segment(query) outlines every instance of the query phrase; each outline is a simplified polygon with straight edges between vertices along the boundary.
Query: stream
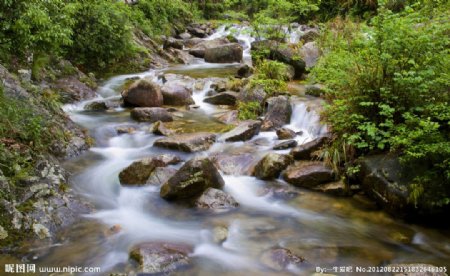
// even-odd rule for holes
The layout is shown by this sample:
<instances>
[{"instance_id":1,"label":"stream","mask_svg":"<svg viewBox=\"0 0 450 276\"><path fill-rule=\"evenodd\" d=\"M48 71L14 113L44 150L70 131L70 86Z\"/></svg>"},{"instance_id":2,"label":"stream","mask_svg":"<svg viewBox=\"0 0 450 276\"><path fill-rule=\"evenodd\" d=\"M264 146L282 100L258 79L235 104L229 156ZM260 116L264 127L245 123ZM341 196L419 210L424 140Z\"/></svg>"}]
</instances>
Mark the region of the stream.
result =
<instances>
[{"instance_id":1,"label":"stream","mask_svg":"<svg viewBox=\"0 0 450 276\"><path fill-rule=\"evenodd\" d=\"M215 78L226 78L235 74L238 64L208 64L202 59L196 59L190 65L174 65L167 68L113 77L102 84L95 99L65 106L65 110L73 121L88 129L96 143L88 152L64 165L73 173L70 184L75 191L95 206L94 213L82 217L81 221L61 234L65 241L51 248L50 253L38 260L41 265L69 265L100 266L103 276L115 272L126 273L137 270L129 261L129 248L144 242L155 241L181 243L190 245L194 248L190 256L191 264L188 268L175 272L181 275L309 275L314 272L317 266L331 268L335 266L376 266L394 263L429 263L435 265L447 265L450 258L450 237L448 233L402 222L377 209L368 201L361 197L341 198L293 187L280 179L273 181L263 181L251 176L221 172L225 183L224 191L233 196L240 205L237 209L230 212L217 213L180 206L160 198L158 186L127 187L120 185L118 175L121 170L140 158L166 153L175 154L185 161L197 155L204 156L245 152L262 158L278 141L275 132L263 132L246 142L224 142L219 140L207 151L191 154L160 148L153 147L153 142L160 137L150 132L151 124L134 122L129 115L129 109L118 106L101 112L92 112L82 109L87 103L98 100L116 102L120 101L120 93L128 79L148 77L162 85L162 75L169 73L181 74L195 78L192 85L194 102L200 108L175 111L175 119L181 126L195 131L222 129L225 125L216 120L214 115L228 111L225 107L212 105L202 102ZM295 137L299 145L308 142L328 131L326 126L321 125L315 107L321 103L315 98L298 95L292 97L293 114L288 128L304 133ZM307 259L302 265L278 272L267 267L261 260L261 254L267 250L275 247L289 248L293 253ZM244 47L244 61L251 64L250 43L254 40L242 29L236 36ZM214 243L214 232L217 227L228 229L227 238L222 244ZM229 33L223 27L206 40L225 36ZM116 127L134 127L136 131L119 135ZM282 150L277 153L288 153L290 150ZM111 233L114 227L119 228L117 232ZM179 168L180 164L171 167Z\"/></svg>"}]
</instances>

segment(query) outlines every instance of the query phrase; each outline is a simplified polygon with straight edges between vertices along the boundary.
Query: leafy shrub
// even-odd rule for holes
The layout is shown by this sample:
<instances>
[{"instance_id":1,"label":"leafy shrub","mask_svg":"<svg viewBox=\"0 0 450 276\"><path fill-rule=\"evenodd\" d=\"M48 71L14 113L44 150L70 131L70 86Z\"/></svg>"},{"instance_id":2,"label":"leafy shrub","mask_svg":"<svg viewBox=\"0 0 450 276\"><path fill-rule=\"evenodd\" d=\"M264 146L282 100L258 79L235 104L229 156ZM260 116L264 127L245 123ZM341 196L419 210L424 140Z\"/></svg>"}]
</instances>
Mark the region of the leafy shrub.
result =
<instances>
[{"instance_id":1,"label":"leafy shrub","mask_svg":"<svg viewBox=\"0 0 450 276\"><path fill-rule=\"evenodd\" d=\"M329 31L320 42L325 54L313 70L312 77L317 81L327 85L326 96L330 103L323 114L326 121L339 139L334 142L349 145L357 155L388 150L398 152L405 166L416 167L409 173L415 173L416 191L424 191L420 198L430 204L442 205L450 203L450 145L449 80L450 61L448 58L450 42L447 32L449 24L445 17L445 9L433 9L432 13L407 7L404 12L396 14L382 6L378 11L379 15L372 19L369 26L338 22L337 29ZM341 150L341 145L333 147Z\"/></svg>"},{"instance_id":2,"label":"leafy shrub","mask_svg":"<svg viewBox=\"0 0 450 276\"><path fill-rule=\"evenodd\" d=\"M257 119L258 117L261 113L262 112L261 103L254 101L250 102L238 102L238 118L241 120Z\"/></svg>"},{"instance_id":3,"label":"leafy shrub","mask_svg":"<svg viewBox=\"0 0 450 276\"><path fill-rule=\"evenodd\" d=\"M286 80L290 79L289 78L288 67L286 64L280 62L268 60L263 60L256 65L255 73L250 83L253 86L261 85L269 96L286 91L287 87Z\"/></svg>"}]
</instances>

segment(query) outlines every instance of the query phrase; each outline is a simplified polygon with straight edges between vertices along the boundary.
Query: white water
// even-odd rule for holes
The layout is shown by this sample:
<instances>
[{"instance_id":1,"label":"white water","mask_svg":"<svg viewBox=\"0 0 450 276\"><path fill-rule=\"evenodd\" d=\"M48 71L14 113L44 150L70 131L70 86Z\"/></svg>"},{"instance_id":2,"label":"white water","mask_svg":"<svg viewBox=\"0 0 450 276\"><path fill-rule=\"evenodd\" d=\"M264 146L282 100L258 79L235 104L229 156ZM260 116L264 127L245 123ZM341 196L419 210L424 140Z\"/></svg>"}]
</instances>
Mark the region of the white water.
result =
<instances>
[{"instance_id":1,"label":"white water","mask_svg":"<svg viewBox=\"0 0 450 276\"><path fill-rule=\"evenodd\" d=\"M64 109L74 121L88 128L96 139L96 146L90 149L91 156L95 156L93 164L73 178L74 188L97 206L97 211L86 217L101 222L109 227L120 224L121 231L108 240L104 250L107 254L101 257L96 266L100 265L106 271L118 264L127 262L129 248L142 242L155 241L178 242L192 245L194 250L191 256L208 275L222 271L237 271L238 275L244 271L250 271L260 275L266 272L258 260L261 251L274 246L281 245L290 246L283 240L291 235L306 242L315 239L316 235L325 240L336 243L331 236L353 234L353 239L363 239L369 236L367 227L352 229L353 222L323 214L307 207L300 207L284 200L276 200L269 194L261 193L268 183L249 176L238 176L223 175L225 182L224 190L233 196L241 204L236 212L216 217L210 215L200 216L191 210L166 202L159 197L159 187L122 187L118 180L119 172L134 161L145 156L149 156L171 151L152 147L153 143L159 137L147 132L148 124L138 124L130 120L127 111L120 107L113 108L107 112L89 113L83 111L84 104L97 100L117 100L120 95L120 88L127 79L149 77L162 84L159 76L164 70L151 70L142 73L117 76L105 82L98 90L98 97L92 100L65 106ZM300 145L326 133L326 126L322 125L318 114L309 108L309 101L297 100L292 103L293 110L291 122L285 126L304 133L295 138ZM261 157L279 142L274 131L261 133L249 141L232 143L217 142L210 150L198 154L206 156L216 153L222 153L243 148L251 144L255 154ZM218 107L202 102L213 81L209 78L195 82L203 82L203 87L193 87L193 99L200 108L188 112L202 112L209 116L218 111ZM211 238L213 225L219 221L229 228L228 238L222 245L213 243ZM237 37L244 45L244 55L248 61L250 57L249 46L254 39L249 35L249 27L238 28ZM191 65L175 66L167 69L189 70L215 68L228 65L218 65L199 62ZM134 126L139 130L130 134L117 135L115 131L116 126ZM225 27L221 27L216 33L206 39L212 39L230 34L230 30L225 31ZM184 160L188 160L195 155L176 152L171 152L177 154ZM256 238L259 232L275 233L261 240ZM267 141L257 145L256 141L262 140ZM378 229L375 223L370 229ZM293 35L291 39L295 40L299 38ZM319 205L327 205L319 201Z\"/></svg>"}]
</instances>

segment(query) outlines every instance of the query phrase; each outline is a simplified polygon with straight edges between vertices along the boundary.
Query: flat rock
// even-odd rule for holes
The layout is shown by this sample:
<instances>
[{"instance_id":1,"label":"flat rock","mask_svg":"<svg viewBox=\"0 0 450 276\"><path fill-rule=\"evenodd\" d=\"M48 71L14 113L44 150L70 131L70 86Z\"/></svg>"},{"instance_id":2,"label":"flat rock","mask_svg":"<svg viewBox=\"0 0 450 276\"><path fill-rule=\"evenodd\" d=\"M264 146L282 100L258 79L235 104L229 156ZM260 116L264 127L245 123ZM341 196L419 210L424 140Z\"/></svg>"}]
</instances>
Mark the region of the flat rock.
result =
<instances>
[{"instance_id":1,"label":"flat rock","mask_svg":"<svg viewBox=\"0 0 450 276\"><path fill-rule=\"evenodd\" d=\"M146 181L146 184L160 186L162 185L170 179L177 171L175 168L169 167L156 167L151 173L149 177Z\"/></svg>"},{"instance_id":2,"label":"flat rock","mask_svg":"<svg viewBox=\"0 0 450 276\"><path fill-rule=\"evenodd\" d=\"M313 188L314 190L322 192L328 194L338 196L349 196L350 192L345 183L341 180L333 182L319 185Z\"/></svg>"},{"instance_id":3,"label":"flat rock","mask_svg":"<svg viewBox=\"0 0 450 276\"><path fill-rule=\"evenodd\" d=\"M141 107L137 108L134 108L130 113L131 118L139 122L146 122L153 123L158 121L167 122L173 121L173 117L172 116L166 109L159 107Z\"/></svg>"},{"instance_id":4,"label":"flat rock","mask_svg":"<svg viewBox=\"0 0 450 276\"><path fill-rule=\"evenodd\" d=\"M327 167L324 163L320 162L314 162L302 161L289 166L283 174L283 177L285 181L298 187L309 188L313 188L318 186L318 185L330 182L334 180L334 174L333 170Z\"/></svg>"},{"instance_id":5,"label":"flat rock","mask_svg":"<svg viewBox=\"0 0 450 276\"><path fill-rule=\"evenodd\" d=\"M203 151L209 149L216 140L216 135L214 134L202 132L197 132L199 133L194 133L178 134L163 138L159 139L154 142L154 146L187 152L196 152Z\"/></svg>"},{"instance_id":6,"label":"flat rock","mask_svg":"<svg viewBox=\"0 0 450 276\"><path fill-rule=\"evenodd\" d=\"M292 148L297 146L298 144L298 142L294 140L288 140L283 142L282 142L278 144L273 147L274 150L282 150Z\"/></svg>"},{"instance_id":7,"label":"flat rock","mask_svg":"<svg viewBox=\"0 0 450 276\"><path fill-rule=\"evenodd\" d=\"M239 96L239 93L234 92L230 91L225 91L227 92L222 92L212 96L204 98L204 100L203 101L211 104L218 105L230 105L234 106L236 103Z\"/></svg>"},{"instance_id":8,"label":"flat rock","mask_svg":"<svg viewBox=\"0 0 450 276\"><path fill-rule=\"evenodd\" d=\"M273 248L263 252L260 258L261 263L268 267L277 271L281 271L286 269L291 266L297 266L306 260L302 257L294 254L288 249L284 248Z\"/></svg>"},{"instance_id":9,"label":"flat rock","mask_svg":"<svg viewBox=\"0 0 450 276\"><path fill-rule=\"evenodd\" d=\"M152 130L153 133L157 135L169 136L174 134L177 133L173 130L169 128L161 121L158 121L154 123Z\"/></svg>"},{"instance_id":10,"label":"flat rock","mask_svg":"<svg viewBox=\"0 0 450 276\"><path fill-rule=\"evenodd\" d=\"M244 141L250 140L251 138L259 133L261 127L261 123L260 121L252 120L248 120L242 122L236 127L232 130L226 133L221 136L221 139L227 142Z\"/></svg>"}]
</instances>

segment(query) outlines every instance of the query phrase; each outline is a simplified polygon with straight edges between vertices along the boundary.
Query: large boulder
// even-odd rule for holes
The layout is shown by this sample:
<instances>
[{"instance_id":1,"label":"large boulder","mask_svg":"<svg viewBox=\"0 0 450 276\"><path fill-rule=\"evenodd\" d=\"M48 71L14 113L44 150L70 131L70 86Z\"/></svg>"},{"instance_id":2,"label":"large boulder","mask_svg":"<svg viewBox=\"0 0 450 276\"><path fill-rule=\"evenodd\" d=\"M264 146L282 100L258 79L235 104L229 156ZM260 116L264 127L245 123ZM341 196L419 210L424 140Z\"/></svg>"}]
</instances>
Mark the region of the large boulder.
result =
<instances>
[{"instance_id":1,"label":"large boulder","mask_svg":"<svg viewBox=\"0 0 450 276\"><path fill-rule=\"evenodd\" d=\"M132 248L129 255L132 260L136 261L139 265L139 270L144 273L151 274L169 274L174 272L174 271L188 267L190 264L189 254L193 251L191 246L182 244L178 244L159 242L149 242L136 246Z\"/></svg>"},{"instance_id":2,"label":"large boulder","mask_svg":"<svg viewBox=\"0 0 450 276\"><path fill-rule=\"evenodd\" d=\"M241 122L237 127L236 127L232 130L223 134L221 137L221 139L227 142L246 141L251 139L251 138L259 133L261 126L261 122L256 120L249 120Z\"/></svg>"},{"instance_id":3,"label":"large boulder","mask_svg":"<svg viewBox=\"0 0 450 276\"><path fill-rule=\"evenodd\" d=\"M197 40L193 41L190 41L192 46L195 42L195 46L190 49L189 52L192 55L196 57L202 58L206 57L205 56L206 49L213 48L217 47L222 45L229 44L229 41L225 38L219 38L211 40L206 40L199 42ZM188 47L190 45L186 44L187 48Z\"/></svg>"},{"instance_id":4,"label":"large boulder","mask_svg":"<svg viewBox=\"0 0 450 276\"><path fill-rule=\"evenodd\" d=\"M167 122L173 121L173 117L172 116L166 109L158 107L141 107L139 108L134 108L130 113L131 118L137 121L142 122L146 122L153 123L158 121Z\"/></svg>"},{"instance_id":5,"label":"large boulder","mask_svg":"<svg viewBox=\"0 0 450 276\"><path fill-rule=\"evenodd\" d=\"M288 167L284 173L283 172L283 177L285 181L298 187L309 188L313 188L321 184L330 182L334 180L334 174L333 170L327 167L324 163L320 162L306 162L302 162L296 163Z\"/></svg>"},{"instance_id":6,"label":"large boulder","mask_svg":"<svg viewBox=\"0 0 450 276\"><path fill-rule=\"evenodd\" d=\"M289 98L286 96L279 96L275 97L268 98L265 104L265 111L264 120L262 124L262 130L266 131L267 130L271 130L279 128L286 124L290 122L292 111L292 109Z\"/></svg>"},{"instance_id":7,"label":"large boulder","mask_svg":"<svg viewBox=\"0 0 450 276\"><path fill-rule=\"evenodd\" d=\"M161 91L163 96L163 101L165 105L170 105L179 106L190 105L195 103L191 96L192 94L192 90L182 85L175 82L167 82L161 87Z\"/></svg>"},{"instance_id":8,"label":"large boulder","mask_svg":"<svg viewBox=\"0 0 450 276\"><path fill-rule=\"evenodd\" d=\"M183 40L172 38L174 37L169 37L168 39L164 41L163 48L165 50L170 49L168 48L173 48L182 50L184 45L184 44Z\"/></svg>"},{"instance_id":9,"label":"large boulder","mask_svg":"<svg viewBox=\"0 0 450 276\"><path fill-rule=\"evenodd\" d=\"M202 209L210 209L216 211L224 211L238 207L239 203L230 195L220 190L213 188L208 188L195 202L195 207Z\"/></svg>"},{"instance_id":10,"label":"large boulder","mask_svg":"<svg viewBox=\"0 0 450 276\"><path fill-rule=\"evenodd\" d=\"M159 85L147 79L142 79L135 82L126 90L122 94L123 99L125 105L129 106L142 107L159 107L163 105L163 97Z\"/></svg>"},{"instance_id":11,"label":"large boulder","mask_svg":"<svg viewBox=\"0 0 450 276\"><path fill-rule=\"evenodd\" d=\"M234 92L230 91L225 91L227 92L222 92L212 96L204 98L204 102L205 102L216 105L235 105L239 96L239 93Z\"/></svg>"},{"instance_id":12,"label":"large boulder","mask_svg":"<svg viewBox=\"0 0 450 276\"><path fill-rule=\"evenodd\" d=\"M258 163L255 168L255 175L257 178L266 180L271 179L277 178L284 169L288 166L294 161L291 155L285 155L274 153L269 153L262 159Z\"/></svg>"},{"instance_id":13,"label":"large boulder","mask_svg":"<svg viewBox=\"0 0 450 276\"><path fill-rule=\"evenodd\" d=\"M263 55L267 58L285 63L292 66L295 71L295 77L300 78L305 71L306 64L295 51L286 44L282 44L275 41L267 40L263 40L261 41L256 41L251 44L252 51L256 51Z\"/></svg>"},{"instance_id":14,"label":"large boulder","mask_svg":"<svg viewBox=\"0 0 450 276\"><path fill-rule=\"evenodd\" d=\"M311 141L296 147L295 148L291 150L290 154L297 160L310 160L312 157L312 153L320 149L329 139L330 138L326 136L322 136L315 139Z\"/></svg>"},{"instance_id":15,"label":"large boulder","mask_svg":"<svg viewBox=\"0 0 450 276\"><path fill-rule=\"evenodd\" d=\"M206 62L217 63L224 63L241 62L243 57L243 48L240 44L236 43L231 43L212 48L207 48L205 51L205 55L204 57Z\"/></svg>"},{"instance_id":16,"label":"large boulder","mask_svg":"<svg viewBox=\"0 0 450 276\"><path fill-rule=\"evenodd\" d=\"M224 181L219 172L213 164L208 158L195 157L184 164L173 177L172 177L161 187L160 194L161 197L167 200L184 200L197 198L205 191L209 188L221 189L224 185Z\"/></svg>"},{"instance_id":17,"label":"large boulder","mask_svg":"<svg viewBox=\"0 0 450 276\"><path fill-rule=\"evenodd\" d=\"M186 152L194 152L203 151L209 149L214 142L215 142L216 138L215 134L208 133L202 132L196 133L189 133L173 135L172 136L159 139L154 142L154 146L159 147L167 148L175 150L178 150Z\"/></svg>"},{"instance_id":18,"label":"large boulder","mask_svg":"<svg viewBox=\"0 0 450 276\"><path fill-rule=\"evenodd\" d=\"M134 162L119 173L119 180L121 184L126 185L141 185L145 184L152 173L157 167L163 167L181 162L180 158L177 156L169 154L164 154L154 157L150 157L144 158Z\"/></svg>"},{"instance_id":19,"label":"large boulder","mask_svg":"<svg viewBox=\"0 0 450 276\"><path fill-rule=\"evenodd\" d=\"M311 68L315 66L320 56L320 52L319 47L318 47L316 42L308 42L301 47L300 51L300 55L305 62L306 67L307 69Z\"/></svg>"}]
</instances>

